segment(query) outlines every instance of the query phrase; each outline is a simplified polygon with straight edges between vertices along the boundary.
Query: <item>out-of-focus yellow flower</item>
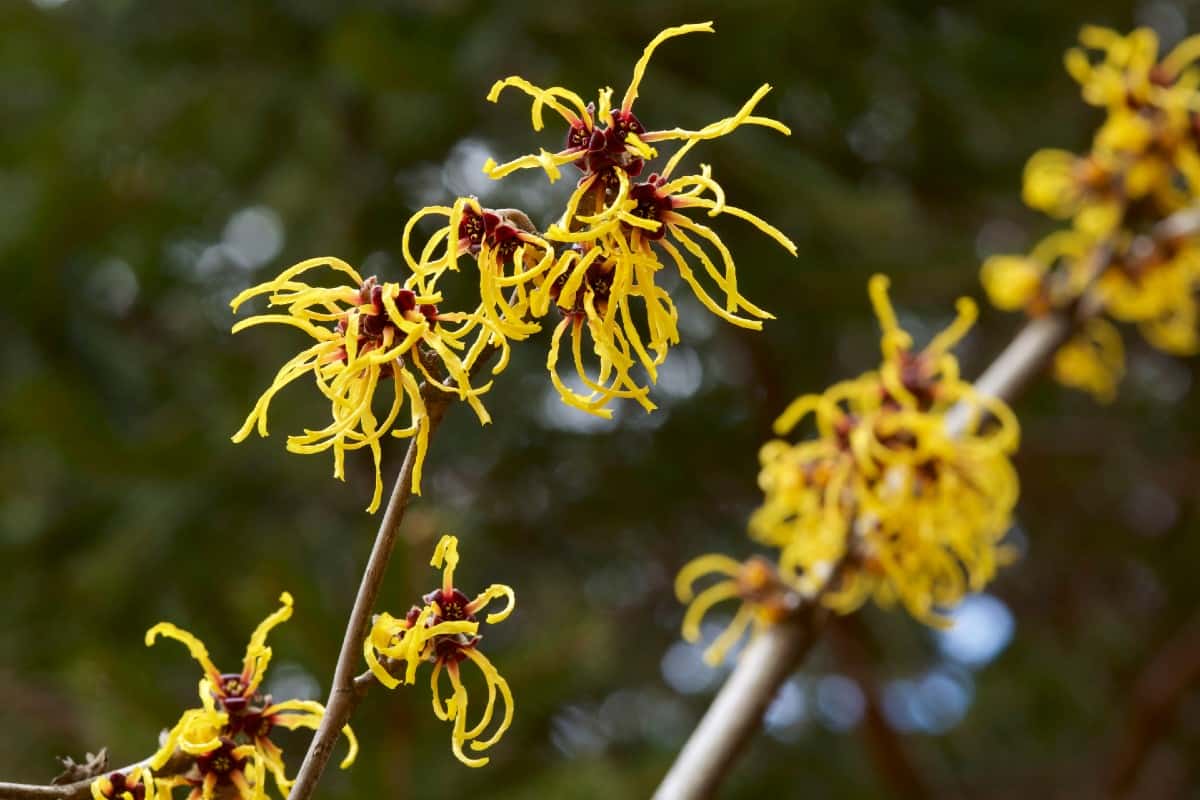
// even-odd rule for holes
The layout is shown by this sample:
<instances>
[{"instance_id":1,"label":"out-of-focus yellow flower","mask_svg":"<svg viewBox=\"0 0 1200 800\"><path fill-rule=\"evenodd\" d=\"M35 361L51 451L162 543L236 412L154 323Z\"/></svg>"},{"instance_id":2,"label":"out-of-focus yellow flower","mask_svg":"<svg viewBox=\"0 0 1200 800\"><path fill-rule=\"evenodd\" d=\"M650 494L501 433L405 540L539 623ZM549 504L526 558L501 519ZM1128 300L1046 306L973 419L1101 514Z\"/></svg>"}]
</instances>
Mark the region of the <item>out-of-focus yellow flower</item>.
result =
<instances>
[{"instance_id":1,"label":"out-of-focus yellow flower","mask_svg":"<svg viewBox=\"0 0 1200 800\"><path fill-rule=\"evenodd\" d=\"M778 419L774 428L782 437L811 415L817 436L794 444L783 440L770 441L761 451L763 504L751 517L751 533L761 541L781 549L781 569L804 594L821 593L822 602L845 614L872 597L883 605L900 601L915 617L932 625L943 622L937 611L955 605L967 591L980 591L1011 554L1000 542L1008 529L1019 486L1009 457L1019 443L1017 419L1002 401L980 394L959 376L958 363L949 350L970 328L977 310L969 300L959 300L959 317L920 351L913 350L911 337L900 328L886 294L887 279L877 275L870 282L870 294L883 329L881 370L833 386L823 394L799 397ZM834 565L846 559L843 570L830 585ZM948 427L951 417L959 424L956 432Z\"/></svg>"},{"instance_id":2,"label":"out-of-focus yellow flower","mask_svg":"<svg viewBox=\"0 0 1200 800\"><path fill-rule=\"evenodd\" d=\"M1094 266L1090 260L1096 257L1097 238L1076 230L1062 230L1051 234L1038 243L1028 255L998 255L989 257L982 265L980 279L989 299L996 308L1008 311L1024 310L1032 316L1040 316L1052 308L1064 306L1078 298L1094 279Z\"/></svg>"},{"instance_id":3,"label":"out-of-focus yellow flower","mask_svg":"<svg viewBox=\"0 0 1200 800\"><path fill-rule=\"evenodd\" d=\"M1196 298L1200 285L1195 235L1157 234L1168 217L1200 203L1200 141L1196 134L1200 111L1200 35L1186 39L1160 60L1157 35L1144 27L1127 35L1090 25L1079 34L1082 47L1069 50L1065 60L1068 71L1081 84L1084 101L1106 110L1106 118L1094 136L1091 151L1081 157L1062 150L1041 150L1030 159L1025 171L1024 198L1028 205L1057 218L1071 218L1074 230L1055 233L1040 242L1029 256L995 256L982 265L981 278L993 304L1005 310L1024 310L1035 317L1052 310L1073 314L1080 305L1086 313L1135 323L1150 344L1173 354L1194 354L1200 347ZM1098 319L1074 336L1055 356L1054 375L1063 384L1090 392L1103 402L1111 402L1124 370L1124 349L1116 328Z\"/></svg>"},{"instance_id":4,"label":"out-of-focus yellow flower","mask_svg":"<svg viewBox=\"0 0 1200 800\"><path fill-rule=\"evenodd\" d=\"M274 727L316 729L324 715L324 706L314 701L292 700L274 703L270 695L260 691L273 651L265 643L270 630L292 617L293 599L286 591L280 596L281 607L256 627L246 648L241 673L221 673L211 659L204 644L192 634L164 621L147 630L146 645L153 645L159 635L184 644L204 672L199 684L200 708L187 710L148 763L151 770L159 770L177 750L196 758L196 764L176 785L190 785L196 797L210 798L214 786L232 782L245 799L265 797L263 777L269 769L284 797L289 793L292 782L285 775L281 749L269 738ZM342 731L349 743L349 751L341 765L344 770L354 762L359 747L351 727L345 726Z\"/></svg>"},{"instance_id":5,"label":"out-of-focus yellow flower","mask_svg":"<svg viewBox=\"0 0 1200 800\"><path fill-rule=\"evenodd\" d=\"M701 620L713 606L726 600L737 599L742 602L732 621L704 652L704 660L713 667L721 663L728 652L753 625L753 635L765 627L783 619L797 607L799 596L782 578L776 569L767 559L755 556L742 563L721 554L708 554L693 559L680 570L675 581L675 591L680 602L688 606L683 622L682 634L685 641L696 642L701 638ZM711 574L726 576L697 594L693 587L697 580Z\"/></svg>"},{"instance_id":6,"label":"out-of-focus yellow flower","mask_svg":"<svg viewBox=\"0 0 1200 800\"><path fill-rule=\"evenodd\" d=\"M1096 290L1099 301L1114 319L1137 324L1142 334L1151 345L1175 355L1195 355L1200 347L1197 328L1198 312L1196 294L1200 287L1200 248L1192 241L1162 247L1148 259L1136 260L1125 258L1117 258L1100 278Z\"/></svg>"},{"instance_id":7,"label":"out-of-focus yellow flower","mask_svg":"<svg viewBox=\"0 0 1200 800\"><path fill-rule=\"evenodd\" d=\"M1095 318L1088 321L1083 328L1056 352L1053 364L1054 378L1064 385L1089 392L1100 402L1109 403L1115 398L1117 386L1124 375L1125 365L1124 349L1120 333L1112 324L1101 318Z\"/></svg>"},{"instance_id":8,"label":"out-of-focus yellow flower","mask_svg":"<svg viewBox=\"0 0 1200 800\"><path fill-rule=\"evenodd\" d=\"M275 279L243 291L230 302L234 310L251 298L267 294L269 306L286 306L285 313L260 314L237 322L232 332L267 323L290 325L306 333L316 342L285 363L232 439L238 443L255 431L266 437L268 408L277 392L298 378L310 374L320 392L331 402L332 420L326 427L287 437L287 450L303 454L334 451L334 477L344 480L344 457L347 450L369 448L375 464L375 486L368 512L377 510L382 494L381 439L386 435L417 438L418 450L413 475L413 491L418 494L429 429L428 417L414 370L431 385L467 401L485 425L491 419L479 398L492 384L472 388L469 372L482 348L477 338L487 340L494 331L491 321L474 314L438 312L439 294L424 295L394 283L379 284L374 277L364 279L351 265L332 257L306 260L284 271ZM350 278L351 284L330 288L314 287L298 280L304 272L327 266ZM376 413L375 396L380 383L393 382L393 399L381 419ZM407 398L410 425L394 427ZM466 357L458 355L466 346L465 338L482 328ZM456 383L451 388L435 370L444 370Z\"/></svg>"},{"instance_id":9,"label":"out-of-focus yellow flower","mask_svg":"<svg viewBox=\"0 0 1200 800\"><path fill-rule=\"evenodd\" d=\"M533 97L531 119L535 132L544 128L543 112L547 107L561 116L569 124L565 147L554 153L541 149L537 155L527 155L500 165L489 159L483 169L492 178L501 178L519 169L542 168L553 182L559 178L561 165L574 164L586 174L601 173L615 166L634 177L640 174L646 161L658 155L651 143L672 140L699 141L724 136L742 125L759 125L790 133L787 127L775 120L754 115L753 110L771 88L767 83L760 87L736 114L695 130L677 128L648 131L632 110L647 66L656 48L670 38L697 32L713 32L712 22L666 28L649 43L634 68L633 76L619 108L612 108L612 88L606 88L599 91L598 105L588 104L576 93L562 87L539 88L517 75L495 82L487 98L496 103L505 88L515 88Z\"/></svg>"},{"instance_id":10,"label":"out-of-focus yellow flower","mask_svg":"<svg viewBox=\"0 0 1200 800\"><path fill-rule=\"evenodd\" d=\"M1115 166L1104 159L1096 156L1080 157L1065 150L1043 149L1034 154L1026 164L1023 182L1023 199L1027 205L1056 218L1074 218L1076 229L1092 235L1102 236L1113 232L1121 223L1126 201L1120 176Z\"/></svg>"},{"instance_id":11,"label":"out-of-focus yellow flower","mask_svg":"<svg viewBox=\"0 0 1200 800\"><path fill-rule=\"evenodd\" d=\"M1184 40L1159 62L1158 57L1159 42L1156 34L1150 28L1139 28L1124 36L1112 29L1088 25L1081 30L1080 42L1084 47L1068 49L1064 59L1067 70L1081 86L1084 100L1092 105L1106 108L1114 112L1177 101L1185 104L1189 94L1194 94L1200 78L1193 66L1200 57L1200 36L1193 36ZM1094 64L1087 51L1097 51L1102 58Z\"/></svg>"},{"instance_id":12,"label":"out-of-focus yellow flower","mask_svg":"<svg viewBox=\"0 0 1200 800\"><path fill-rule=\"evenodd\" d=\"M93 800L157 800L158 796L153 778L149 770L141 766L132 768L129 773L115 772L98 777L92 782L90 789Z\"/></svg>"},{"instance_id":13,"label":"out-of-focus yellow flower","mask_svg":"<svg viewBox=\"0 0 1200 800\"><path fill-rule=\"evenodd\" d=\"M377 616L364 643L364 656L372 672L385 687L394 688L401 683L413 684L420 663L432 661L431 685L434 713L440 720L452 722L452 751L461 762L474 768L488 764L488 757L472 758L464 753L463 746L468 742L473 752L482 752L495 744L511 724L514 709L513 700L508 684L488 658L479 651L478 615L494 600L504 598L507 602L502 610L486 615L486 624L495 624L507 618L515 607L515 593L507 585L493 584L472 599L454 586L454 574L459 560L456 537L444 534L436 547L430 565L443 570L442 586L423 596L421 605L414 606L402 620L385 613ZM473 662L484 678L487 688L487 699L480 719L472 726L467 725L468 694L460 675L460 665L465 661ZM489 737L482 736L493 720L498 696L504 701L503 718ZM440 692L442 672L448 676L453 695L443 701ZM403 679L395 677L381 658L391 659L395 668L404 668Z\"/></svg>"}]
</instances>

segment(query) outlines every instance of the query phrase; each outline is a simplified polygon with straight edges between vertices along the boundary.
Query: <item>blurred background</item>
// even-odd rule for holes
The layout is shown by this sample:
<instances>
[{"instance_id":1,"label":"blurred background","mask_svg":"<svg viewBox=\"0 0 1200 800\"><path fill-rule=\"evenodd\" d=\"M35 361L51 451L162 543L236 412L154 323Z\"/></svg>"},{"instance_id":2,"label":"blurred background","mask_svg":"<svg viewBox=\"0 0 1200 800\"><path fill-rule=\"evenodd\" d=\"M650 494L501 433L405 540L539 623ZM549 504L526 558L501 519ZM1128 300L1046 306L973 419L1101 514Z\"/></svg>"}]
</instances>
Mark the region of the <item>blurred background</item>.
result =
<instances>
[{"instance_id":1,"label":"blurred background","mask_svg":"<svg viewBox=\"0 0 1200 800\"><path fill-rule=\"evenodd\" d=\"M230 336L229 297L305 256L338 255L385 279L401 280L400 229L414 209L468 192L549 223L571 179L548 190L541 172L490 184L480 165L560 143L561 127L534 135L523 96L484 101L492 81L511 74L593 95L598 86L624 87L642 45L664 26L714 18L718 34L671 41L654 58L636 110L648 127L698 126L732 112L764 80L777 87L761 108L794 128L790 138L751 128L698 149L736 204L767 217L799 243L797 260L735 218L716 225L739 259L742 289L779 317L759 335L724 326L679 292L684 341L663 367L652 417L629 405L604 424L562 406L543 371L546 336L522 348L486 400L496 422L483 430L465 408L453 411L430 452L425 496L412 506L380 605L399 614L437 581L427 561L438 533L462 538L461 586L469 591L499 580L517 588L518 613L487 633L486 648L517 694L517 719L485 770L467 770L451 757L448 727L432 718L427 686L373 693L354 720L364 751L351 773L328 772L321 797L618 798L648 796L728 669L708 670L677 634L682 613L669 588L677 567L701 552L752 553L744 523L757 502L756 453L788 399L876 365L878 336L864 287L871 272L890 273L902 319L921 339L949 320L956 295L980 296L976 267L989 253L1024 250L1052 225L1019 204L1023 161L1039 146L1085 148L1099 114L1082 104L1060 61L1082 23L1153 25L1168 42L1200 29L1198 2L809 2L512 3L280 0L249 3L7 0L0 5L0 245L6 295L0 309L0 780L48 782L57 757L107 746L117 764L143 758L194 697L198 668L178 645L142 646L147 627L168 619L202 636L219 664L237 665L250 632L286 588L296 596L296 618L274 633L269 689L278 697L324 698L348 610L378 521L364 513L371 489L370 458L350 458L347 484L330 480L331 458L286 454L284 436L327 415L311 389L295 387L274 404L272 437L234 446L228 438L301 337L289 329ZM1198 365L1152 352L1130 335L1131 371L1111 407L1042 382L1015 404L1024 428L1016 537L1025 555L939 635L901 614L870 611L837 626L783 691L726 787L727 797L1082 797L1200 797L1200 694L1188 691L1200 668L1195 565L1200 562L1200 416L1193 391ZM967 375L978 374L1022 322L988 309L961 351ZM294 772L308 735L280 733ZM385 450L385 481L398 470L403 441Z\"/></svg>"}]
</instances>

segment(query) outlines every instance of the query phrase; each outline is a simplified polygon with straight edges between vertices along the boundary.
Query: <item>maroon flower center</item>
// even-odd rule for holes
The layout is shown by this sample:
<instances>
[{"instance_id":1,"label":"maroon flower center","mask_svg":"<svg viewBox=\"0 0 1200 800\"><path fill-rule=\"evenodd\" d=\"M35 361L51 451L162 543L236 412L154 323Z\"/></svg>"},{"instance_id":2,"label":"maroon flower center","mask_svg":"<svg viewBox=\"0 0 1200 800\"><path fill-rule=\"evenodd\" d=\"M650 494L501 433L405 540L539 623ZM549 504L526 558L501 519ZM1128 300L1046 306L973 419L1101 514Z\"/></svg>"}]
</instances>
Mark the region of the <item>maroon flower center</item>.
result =
<instances>
[{"instance_id":1,"label":"maroon flower center","mask_svg":"<svg viewBox=\"0 0 1200 800\"><path fill-rule=\"evenodd\" d=\"M448 592L439 589L429 592L421 598L426 605L435 605L437 613L426 622L429 627L443 622L462 621L475 621L476 617L468 612L469 598L462 592L456 588ZM477 635L458 634L441 634L433 637L433 654L436 659L444 663L458 663L466 658L466 651L474 647L481 638ZM406 620L410 628L416 624L421 611L420 607L413 607L408 613Z\"/></svg>"},{"instance_id":2,"label":"maroon flower center","mask_svg":"<svg viewBox=\"0 0 1200 800\"><path fill-rule=\"evenodd\" d=\"M666 181L653 173L648 181L636 184L630 190L630 198L634 200L637 205L630 212L633 216L652 221L661 222L656 230L639 229L642 235L651 240L662 239L666 232L666 226L663 220L665 214L673 208L673 202L671 197L660 190Z\"/></svg>"},{"instance_id":3,"label":"maroon flower center","mask_svg":"<svg viewBox=\"0 0 1200 800\"><path fill-rule=\"evenodd\" d=\"M218 748L208 753L196 757L196 765L202 774L212 774L217 776L219 782L228 782L231 774L236 771L243 770L247 759L236 757L234 753L235 745L228 739L224 739Z\"/></svg>"},{"instance_id":4,"label":"maroon flower center","mask_svg":"<svg viewBox=\"0 0 1200 800\"><path fill-rule=\"evenodd\" d=\"M235 719L231 719L229 725L231 734L240 732L251 738L268 737L274 726L274 720L272 716L265 715L259 711L255 711L243 715Z\"/></svg>"},{"instance_id":5,"label":"maroon flower center","mask_svg":"<svg viewBox=\"0 0 1200 800\"><path fill-rule=\"evenodd\" d=\"M626 142L630 134L643 134L646 129L632 112L617 110L612 112L612 125L607 127L599 126L589 127L582 121L571 125L566 136L566 150L581 152L579 157L573 164L586 174L596 174L614 166L622 168L632 177L640 176L645 161L626 150ZM589 114L594 118L596 105L588 104Z\"/></svg>"},{"instance_id":6,"label":"maroon flower center","mask_svg":"<svg viewBox=\"0 0 1200 800\"><path fill-rule=\"evenodd\" d=\"M590 293L597 311L603 313L607 308L614 276L614 269L606 263L593 263L588 269L584 279L584 286L577 292L573 306L569 309L559 309L564 316L572 316L582 319L586 314L586 307L584 302L585 292ZM571 273L565 273L557 278L551 287L550 294L557 301Z\"/></svg>"},{"instance_id":7,"label":"maroon flower center","mask_svg":"<svg viewBox=\"0 0 1200 800\"><path fill-rule=\"evenodd\" d=\"M103 796L110 798L118 798L124 793L128 792L133 796L134 800L143 800L146 792L145 786L141 784L131 785L126 775L120 772L114 772L107 776L112 787L111 791Z\"/></svg>"},{"instance_id":8,"label":"maroon flower center","mask_svg":"<svg viewBox=\"0 0 1200 800\"><path fill-rule=\"evenodd\" d=\"M460 247L464 245L472 255L477 255L484 245L496 249L501 265L508 263L522 243L521 231L510 223L506 222L493 211L485 210L480 214L468 207L464 212L459 228Z\"/></svg>"},{"instance_id":9,"label":"maroon flower center","mask_svg":"<svg viewBox=\"0 0 1200 800\"><path fill-rule=\"evenodd\" d=\"M398 337L399 331L389 315L383 301L383 288L374 275L365 280L358 292L358 304L356 310L358 317L358 333L357 346L359 352L366 352L382 346L385 334L389 328L394 329L394 336ZM436 305L426 304L417 305L415 294L406 288L396 288L393 297L397 310L402 314L415 310L430 322L437 321L438 311ZM345 334L349 326L348 316L343 316L337 323L335 330L339 334ZM343 346L334 354L333 361L345 361L348 356ZM391 365L385 365L381 372L381 377L390 377L392 373Z\"/></svg>"},{"instance_id":10,"label":"maroon flower center","mask_svg":"<svg viewBox=\"0 0 1200 800\"><path fill-rule=\"evenodd\" d=\"M429 604L436 603L440 613L435 615L432 621L432 625L444 621L459 621L464 620L473 621L475 617L466 611L470 601L468 597L456 588L447 593L442 590L435 590L422 597L424 603Z\"/></svg>"}]
</instances>

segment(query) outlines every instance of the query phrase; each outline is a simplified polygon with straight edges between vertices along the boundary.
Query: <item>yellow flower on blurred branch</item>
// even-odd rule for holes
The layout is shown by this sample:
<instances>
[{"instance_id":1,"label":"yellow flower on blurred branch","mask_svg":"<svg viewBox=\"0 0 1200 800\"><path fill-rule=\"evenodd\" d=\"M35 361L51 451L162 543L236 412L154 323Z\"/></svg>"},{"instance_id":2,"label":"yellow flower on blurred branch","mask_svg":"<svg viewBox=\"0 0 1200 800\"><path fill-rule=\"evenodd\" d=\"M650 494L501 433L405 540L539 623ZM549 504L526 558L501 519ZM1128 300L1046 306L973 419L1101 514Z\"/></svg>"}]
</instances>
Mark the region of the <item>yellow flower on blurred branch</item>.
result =
<instances>
[{"instance_id":1,"label":"yellow flower on blurred branch","mask_svg":"<svg viewBox=\"0 0 1200 800\"><path fill-rule=\"evenodd\" d=\"M363 645L364 656L373 674L387 688L415 682L418 668L424 661L434 664L430 678L434 713L440 720L452 722L452 751L461 762L474 768L488 764L488 757L473 758L464 753L464 745L469 743L472 752L481 752L496 744L512 722L514 707L508 683L478 647L480 640L478 615L494 600L504 598L507 604L499 611L488 614L485 620L489 625L505 620L515 608L515 593L507 585L493 584L471 599L454 585L454 575L459 559L456 536L444 535L436 546L431 565L443 569L442 586L423 596L421 605L415 606L401 619L386 613L377 616ZM487 697L478 721L472 726L467 723L469 695L461 676L460 664L471 661L483 676L487 689ZM498 695L504 706L502 718L490 736L484 738L484 733L494 720ZM443 701L440 690L442 672L448 676L452 695ZM401 679L395 676L391 669L404 670Z\"/></svg>"},{"instance_id":2,"label":"yellow flower on blurred branch","mask_svg":"<svg viewBox=\"0 0 1200 800\"><path fill-rule=\"evenodd\" d=\"M704 660L713 667L720 664L730 650L750 628L755 635L759 630L784 618L798 606L799 596L781 577L773 564L765 558L753 557L743 562L718 554L708 554L693 559L680 570L675 581L675 592L680 602L688 606L683 620L682 635L687 642L697 642L701 637L701 622L712 606L727 600L736 599L742 601L731 622L704 652ZM708 575L724 576L697 594L694 588L696 581Z\"/></svg>"},{"instance_id":3,"label":"yellow flower on blurred branch","mask_svg":"<svg viewBox=\"0 0 1200 800\"><path fill-rule=\"evenodd\" d=\"M872 598L883 605L901 602L913 616L930 624L941 624L940 610L954 606L966 592L981 590L1012 554L1001 542L1009 528L1019 486L1009 457L1019 443L1017 419L1002 401L982 395L961 378L951 347L966 334L976 315L974 303L960 299L958 318L921 350L914 350L910 335L900 328L886 294L887 279L876 275L870 283L871 297L883 328L881 369L835 385L822 394L799 397L778 419L774 428L781 437L811 418L816 434L795 443L779 439L762 448L760 482L765 501L750 519L753 536L781 550L781 569L805 595L821 593L822 602L845 614ZM831 579L834 565L843 562L842 573Z\"/></svg>"},{"instance_id":4,"label":"yellow flower on blurred branch","mask_svg":"<svg viewBox=\"0 0 1200 800\"><path fill-rule=\"evenodd\" d=\"M1189 355L1200 349L1197 296L1200 291L1200 255L1194 234L1160 233L1162 223L1200 201L1200 116L1200 35L1188 38L1160 60L1157 35L1142 27L1125 36L1110 29L1088 26L1079 34L1082 47L1069 50L1065 60L1068 71L1081 84L1084 100L1105 110L1106 117L1093 138L1091 151L1080 156L1061 150L1041 150L1031 158L1025 170L1024 197L1027 204L1054 217L1072 220L1072 230L1055 232L1041 241L1028 256L1004 255L990 257L982 266L981 279L992 303L1003 310L1024 310L1033 317L1056 311L1066 314L1102 315L1136 324L1149 344L1172 354ZM1118 330L1102 319L1095 319L1056 353L1054 375L1061 383L1090 392L1101 402L1111 402L1124 371L1124 350Z\"/></svg>"}]
</instances>

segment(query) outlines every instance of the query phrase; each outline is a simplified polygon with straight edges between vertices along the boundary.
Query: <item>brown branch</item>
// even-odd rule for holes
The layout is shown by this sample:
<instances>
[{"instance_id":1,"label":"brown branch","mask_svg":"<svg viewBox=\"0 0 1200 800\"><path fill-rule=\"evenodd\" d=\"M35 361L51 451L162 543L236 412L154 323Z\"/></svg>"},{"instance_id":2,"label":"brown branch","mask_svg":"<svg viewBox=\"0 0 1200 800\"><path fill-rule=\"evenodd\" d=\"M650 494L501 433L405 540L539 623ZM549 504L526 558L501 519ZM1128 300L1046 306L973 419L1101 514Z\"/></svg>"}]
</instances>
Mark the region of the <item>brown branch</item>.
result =
<instances>
[{"instance_id":1,"label":"brown branch","mask_svg":"<svg viewBox=\"0 0 1200 800\"><path fill-rule=\"evenodd\" d=\"M362 648L375 604L395 543L396 537L411 495L413 471L417 454L417 442L415 437L410 443L380 524L372 550L366 565L344 635L329 696L321 723L313 738L289 796L290 800L301 800L312 796L330 758L340 732L361 700L369 681L356 681L354 673L362 655ZM452 397L437 391L426 392L425 404L428 415L428 433L431 440L441 422Z\"/></svg>"},{"instance_id":2,"label":"brown branch","mask_svg":"<svg viewBox=\"0 0 1200 800\"><path fill-rule=\"evenodd\" d=\"M1200 683L1200 613L1196 613L1155 654L1136 679L1132 691L1127 724L1122 737L1109 759L1108 782L1110 797L1124 796L1133 786L1144 762L1156 743L1170 733L1174 725L1176 708L1183 697Z\"/></svg>"},{"instance_id":3,"label":"brown branch","mask_svg":"<svg viewBox=\"0 0 1200 800\"><path fill-rule=\"evenodd\" d=\"M873 669L864 639L867 635L864 627L856 617L843 617L830 626L830 639L835 656L843 670L859 686L865 701L863 724L861 728L867 751L878 775L889 790L891 797L909 799L929 798L933 796L898 735L888 722L883 712L878 680Z\"/></svg>"},{"instance_id":4,"label":"brown branch","mask_svg":"<svg viewBox=\"0 0 1200 800\"><path fill-rule=\"evenodd\" d=\"M807 602L796 614L764 631L746 646L735 669L723 686L654 795L657 800L711 797L726 773L756 730L771 700L798 663L803 660L815 642L826 612L818 603Z\"/></svg>"},{"instance_id":5,"label":"brown branch","mask_svg":"<svg viewBox=\"0 0 1200 800\"><path fill-rule=\"evenodd\" d=\"M321 723L312 739L289 796L289 800L306 800L313 795L330 758L338 736L373 681L368 673L354 678L354 671L359 661L374 607L394 546L399 527L411 495L412 476L418 449L415 437L410 443L380 524L372 550L367 562L347 625L335 670L330 694ZM428 441L432 440L454 396L427 385L423 394L429 420ZM472 376L484 368L498 351L497 345L488 344L481 351L468 373Z\"/></svg>"},{"instance_id":6,"label":"brown branch","mask_svg":"<svg viewBox=\"0 0 1200 800\"><path fill-rule=\"evenodd\" d=\"M114 769L104 769L89 777L59 785L37 785L0 782L0 800L91 800L91 785L97 777L117 772L128 774L135 768L146 766L150 759ZM194 759L177 752L163 767L153 774L157 777L168 777L181 774L191 768Z\"/></svg>"}]
</instances>

